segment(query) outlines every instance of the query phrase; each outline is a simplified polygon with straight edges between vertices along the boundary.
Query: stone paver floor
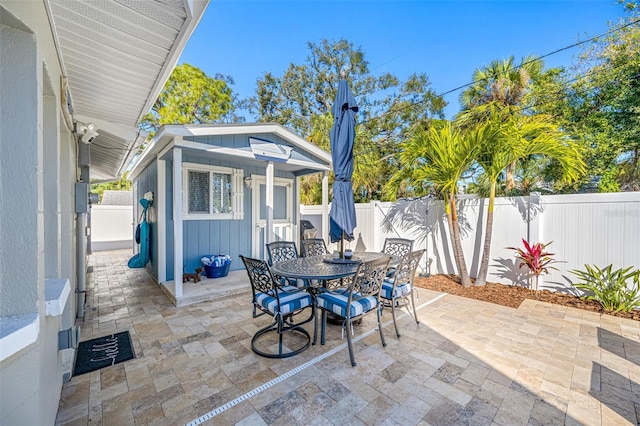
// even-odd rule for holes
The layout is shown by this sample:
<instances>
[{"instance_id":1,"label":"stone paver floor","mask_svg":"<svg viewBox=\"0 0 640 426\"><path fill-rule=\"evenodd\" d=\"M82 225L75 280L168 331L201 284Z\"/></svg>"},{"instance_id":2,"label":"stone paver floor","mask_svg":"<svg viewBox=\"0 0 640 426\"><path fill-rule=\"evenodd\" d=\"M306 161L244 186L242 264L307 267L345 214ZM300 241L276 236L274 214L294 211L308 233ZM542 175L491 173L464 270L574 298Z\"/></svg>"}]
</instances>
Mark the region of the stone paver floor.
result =
<instances>
[{"instance_id":1,"label":"stone paver floor","mask_svg":"<svg viewBox=\"0 0 640 426\"><path fill-rule=\"evenodd\" d=\"M129 329L137 356L134 360L75 377L63 387L56 424L65 425L144 425L223 424L354 425L636 425L640 420L640 326L638 322L527 300L518 310L420 289L418 326L407 314L400 319L402 338L396 338L388 310L383 316L387 348L382 347L375 327L375 316L369 316L355 331L356 368L352 368L338 326L330 326L326 346L316 345L296 357L277 361L256 356L250 349L250 338L268 319L251 317L250 294L175 309L145 270L127 268L130 250L93 253L89 259L94 271L89 286L87 315L81 326L81 341Z\"/></svg>"}]
</instances>

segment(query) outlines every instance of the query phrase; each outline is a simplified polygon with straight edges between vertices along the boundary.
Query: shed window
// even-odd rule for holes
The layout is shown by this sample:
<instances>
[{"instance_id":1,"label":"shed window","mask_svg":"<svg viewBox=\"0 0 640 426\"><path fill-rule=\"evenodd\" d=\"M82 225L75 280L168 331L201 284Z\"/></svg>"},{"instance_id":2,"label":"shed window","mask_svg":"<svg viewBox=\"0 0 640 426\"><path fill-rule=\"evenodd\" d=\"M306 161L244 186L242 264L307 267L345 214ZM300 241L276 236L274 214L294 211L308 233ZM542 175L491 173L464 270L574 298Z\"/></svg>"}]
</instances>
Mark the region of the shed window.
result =
<instances>
[{"instance_id":1,"label":"shed window","mask_svg":"<svg viewBox=\"0 0 640 426\"><path fill-rule=\"evenodd\" d=\"M212 201L213 213L228 213L232 212L231 200L232 190L231 175L227 174L211 172L212 180L212 190L213 196Z\"/></svg>"},{"instance_id":2,"label":"shed window","mask_svg":"<svg viewBox=\"0 0 640 426\"><path fill-rule=\"evenodd\" d=\"M185 198L184 202L186 219L243 219L243 191L242 184L244 172L240 169L235 169L195 164L184 164L184 174Z\"/></svg>"},{"instance_id":3,"label":"shed window","mask_svg":"<svg viewBox=\"0 0 640 426\"><path fill-rule=\"evenodd\" d=\"M209 177L210 173L206 172L192 171L188 171L188 186L189 200L188 213L209 213Z\"/></svg>"}]
</instances>

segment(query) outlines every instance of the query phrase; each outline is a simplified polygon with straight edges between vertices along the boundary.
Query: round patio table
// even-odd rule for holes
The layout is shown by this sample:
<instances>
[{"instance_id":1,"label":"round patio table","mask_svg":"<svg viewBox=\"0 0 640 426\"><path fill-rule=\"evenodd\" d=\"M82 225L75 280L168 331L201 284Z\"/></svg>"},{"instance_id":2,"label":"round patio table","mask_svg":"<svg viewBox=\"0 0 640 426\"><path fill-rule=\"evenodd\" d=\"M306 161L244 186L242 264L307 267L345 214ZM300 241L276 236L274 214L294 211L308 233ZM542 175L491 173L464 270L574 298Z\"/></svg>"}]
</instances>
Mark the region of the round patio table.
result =
<instances>
[{"instance_id":1,"label":"round patio table","mask_svg":"<svg viewBox=\"0 0 640 426\"><path fill-rule=\"evenodd\" d=\"M355 274L357 267L360 262L356 260L349 263L332 263L333 258L332 254L320 256L314 256L292 259L276 263L270 268L275 275L291 278L322 281L347 277ZM385 257L391 257L390 265L399 262L399 257L378 252L354 252L353 256L363 262L379 259Z\"/></svg>"},{"instance_id":2,"label":"round patio table","mask_svg":"<svg viewBox=\"0 0 640 426\"><path fill-rule=\"evenodd\" d=\"M391 258L390 265L396 265L400 262L400 257L378 252L354 252L353 257L351 262L346 260L342 261L333 258L333 254L297 258L279 262L270 267L272 274L289 278L308 280L317 280L322 282L323 287L328 280L339 279L354 275L360 263L380 259L386 257ZM324 324L326 318L331 324L341 324L343 318L332 313L322 310L322 320ZM314 323L314 336L312 344L316 345L316 339L317 331ZM309 290L315 295L318 288L310 285ZM324 344L323 340L320 344Z\"/></svg>"}]
</instances>

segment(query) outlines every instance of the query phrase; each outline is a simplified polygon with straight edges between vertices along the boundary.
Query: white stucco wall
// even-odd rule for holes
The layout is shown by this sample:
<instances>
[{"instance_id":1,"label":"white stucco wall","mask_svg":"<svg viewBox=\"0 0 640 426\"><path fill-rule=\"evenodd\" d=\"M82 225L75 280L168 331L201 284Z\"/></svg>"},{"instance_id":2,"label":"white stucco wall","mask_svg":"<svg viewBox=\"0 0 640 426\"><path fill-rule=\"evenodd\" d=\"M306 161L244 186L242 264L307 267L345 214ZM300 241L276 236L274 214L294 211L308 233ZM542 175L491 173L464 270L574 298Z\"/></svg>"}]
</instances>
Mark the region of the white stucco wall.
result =
<instances>
[{"instance_id":1,"label":"white stucco wall","mask_svg":"<svg viewBox=\"0 0 640 426\"><path fill-rule=\"evenodd\" d=\"M54 45L44 2L0 0L0 134L0 285L0 424L54 424L65 370L70 371L69 356L58 350L58 331L71 326L75 320L74 291L62 294L59 305L64 307L64 311L48 315L45 301L45 277L66 278L75 289L74 205L73 184L76 177L74 141L60 119L60 81L61 71Z\"/></svg>"},{"instance_id":2,"label":"white stucco wall","mask_svg":"<svg viewBox=\"0 0 640 426\"><path fill-rule=\"evenodd\" d=\"M39 128L33 124L39 124L40 98L39 94L41 65L37 59L37 47L32 35L16 26L0 25L0 85L3 95L0 99L0 203L0 229L3 241L0 245L0 276L4 278L0 288L0 317L30 314L37 311L37 284L41 271L37 268L38 254L41 249L38 244L39 208L39 180L38 148L42 147ZM3 16L0 22L10 21ZM22 279L9 279L18 276ZM23 267L31 264L30 268Z\"/></svg>"}]
</instances>

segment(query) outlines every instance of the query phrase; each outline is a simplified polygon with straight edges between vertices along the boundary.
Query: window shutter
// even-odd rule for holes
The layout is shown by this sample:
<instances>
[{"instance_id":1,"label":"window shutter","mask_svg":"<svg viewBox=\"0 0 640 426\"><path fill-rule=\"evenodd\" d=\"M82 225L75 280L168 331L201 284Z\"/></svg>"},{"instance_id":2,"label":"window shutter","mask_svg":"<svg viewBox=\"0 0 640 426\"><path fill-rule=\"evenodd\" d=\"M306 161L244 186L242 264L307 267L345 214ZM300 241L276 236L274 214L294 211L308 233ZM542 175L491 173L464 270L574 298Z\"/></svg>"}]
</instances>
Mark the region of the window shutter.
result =
<instances>
[{"instance_id":1,"label":"window shutter","mask_svg":"<svg viewBox=\"0 0 640 426\"><path fill-rule=\"evenodd\" d=\"M244 215L243 209L244 203L243 175L243 169L233 169L232 180L233 178L232 193L232 214L234 220L244 220Z\"/></svg>"}]
</instances>

